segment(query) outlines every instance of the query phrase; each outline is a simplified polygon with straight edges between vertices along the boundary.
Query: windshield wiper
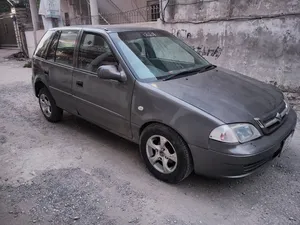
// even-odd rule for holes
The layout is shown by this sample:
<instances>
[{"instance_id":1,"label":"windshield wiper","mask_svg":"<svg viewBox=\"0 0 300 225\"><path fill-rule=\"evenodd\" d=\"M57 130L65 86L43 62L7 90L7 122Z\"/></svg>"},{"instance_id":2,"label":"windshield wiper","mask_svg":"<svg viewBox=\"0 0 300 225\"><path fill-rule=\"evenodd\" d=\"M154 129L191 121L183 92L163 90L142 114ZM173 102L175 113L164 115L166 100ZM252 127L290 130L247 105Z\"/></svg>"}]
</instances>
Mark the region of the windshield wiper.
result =
<instances>
[{"instance_id":1,"label":"windshield wiper","mask_svg":"<svg viewBox=\"0 0 300 225\"><path fill-rule=\"evenodd\" d=\"M212 64L210 64L199 68L195 68L190 70L182 71L178 73L174 74L172 74L163 79L163 81L165 81L175 78L175 77L183 75L192 73L197 72L201 73L202 72L203 72L216 68L216 66Z\"/></svg>"},{"instance_id":2,"label":"windshield wiper","mask_svg":"<svg viewBox=\"0 0 300 225\"><path fill-rule=\"evenodd\" d=\"M199 72L204 72L210 70L211 70L217 67L216 65L211 64L201 67Z\"/></svg>"}]
</instances>

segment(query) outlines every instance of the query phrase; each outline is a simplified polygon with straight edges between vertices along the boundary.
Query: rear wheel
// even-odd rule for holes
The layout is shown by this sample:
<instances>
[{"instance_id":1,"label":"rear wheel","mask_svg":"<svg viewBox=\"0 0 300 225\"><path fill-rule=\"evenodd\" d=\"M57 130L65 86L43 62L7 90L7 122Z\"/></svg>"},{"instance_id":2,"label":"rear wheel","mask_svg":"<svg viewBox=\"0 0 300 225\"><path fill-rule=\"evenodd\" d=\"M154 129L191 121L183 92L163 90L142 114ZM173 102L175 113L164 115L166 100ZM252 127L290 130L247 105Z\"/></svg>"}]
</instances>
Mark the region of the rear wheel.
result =
<instances>
[{"instance_id":1,"label":"rear wheel","mask_svg":"<svg viewBox=\"0 0 300 225\"><path fill-rule=\"evenodd\" d=\"M143 130L140 140L140 148L141 154L144 160L149 171L157 178L166 182L173 183L178 183L184 179L192 172L193 168L192 158L187 145L178 133L166 126L159 124L152 124L147 127Z\"/></svg>"},{"instance_id":2,"label":"rear wheel","mask_svg":"<svg viewBox=\"0 0 300 225\"><path fill-rule=\"evenodd\" d=\"M41 89L38 96L39 100L39 104L42 112L45 118L50 122L57 122L61 120L63 112L63 110L56 105L55 101L52 96L48 89L44 87L44 88Z\"/></svg>"}]
</instances>

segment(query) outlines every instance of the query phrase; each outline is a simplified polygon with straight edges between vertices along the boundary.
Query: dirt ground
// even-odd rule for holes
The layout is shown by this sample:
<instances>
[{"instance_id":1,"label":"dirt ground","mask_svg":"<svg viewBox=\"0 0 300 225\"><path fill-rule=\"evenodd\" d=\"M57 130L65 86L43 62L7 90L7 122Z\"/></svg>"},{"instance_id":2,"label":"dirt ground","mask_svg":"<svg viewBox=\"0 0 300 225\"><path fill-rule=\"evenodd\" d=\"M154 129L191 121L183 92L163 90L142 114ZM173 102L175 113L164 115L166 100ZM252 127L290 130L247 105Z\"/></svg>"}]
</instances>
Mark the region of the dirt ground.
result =
<instances>
[{"instance_id":1,"label":"dirt ground","mask_svg":"<svg viewBox=\"0 0 300 225\"><path fill-rule=\"evenodd\" d=\"M138 146L72 115L65 114L62 122L57 124L47 122L40 111L37 100L33 95L31 84L31 70L22 68L25 62L7 61L2 57L12 52L0 50L0 213L0 225L18 225L35 224L48 225L80 224L84 225L103 224L162 224L206 224L242 225L252 224L300 225L300 134L298 125L291 147L283 156L272 161L256 173L243 179L227 180L216 180L193 175L178 185L171 185L158 181L148 173L139 155Z\"/></svg>"}]
</instances>

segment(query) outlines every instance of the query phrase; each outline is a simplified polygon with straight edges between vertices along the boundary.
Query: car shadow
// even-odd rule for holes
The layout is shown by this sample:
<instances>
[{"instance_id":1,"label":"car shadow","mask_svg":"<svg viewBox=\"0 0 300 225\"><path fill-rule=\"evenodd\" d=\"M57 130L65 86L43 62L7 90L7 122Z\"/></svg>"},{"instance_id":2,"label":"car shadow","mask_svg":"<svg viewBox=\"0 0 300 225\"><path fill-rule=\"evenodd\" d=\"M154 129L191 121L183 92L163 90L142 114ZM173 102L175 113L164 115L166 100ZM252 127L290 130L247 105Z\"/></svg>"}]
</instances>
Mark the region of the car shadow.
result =
<instances>
[{"instance_id":1,"label":"car shadow","mask_svg":"<svg viewBox=\"0 0 300 225\"><path fill-rule=\"evenodd\" d=\"M183 193L189 193L189 195L196 196L200 195L204 193L211 195L211 197L217 198L219 196L221 199L221 195L227 195L237 194L242 196L245 191L253 188L259 183L263 182L267 176L267 171L263 169L256 173L245 178L233 179L225 179L213 178L197 175L193 173L183 181L176 185L168 184L164 184L172 187ZM74 129L93 140L105 145L115 154L119 155L125 161L135 161L138 169L144 168L144 171L150 176L144 165L143 161L139 153L138 145L114 134L83 119L66 113L63 120L60 125L72 129ZM118 163L114 164L118 166Z\"/></svg>"},{"instance_id":2,"label":"car shadow","mask_svg":"<svg viewBox=\"0 0 300 225\"><path fill-rule=\"evenodd\" d=\"M63 119L58 125L62 126L73 131L70 132L76 131L79 135L86 136L82 138L89 138L93 141L96 141L100 146L104 145L108 147L109 151L113 151L114 154L120 154L120 157L130 158L135 156L137 161L139 156L140 158L138 147L138 145L128 140L106 130L96 125L76 116L72 115L68 113L64 113ZM142 159L139 160L142 161Z\"/></svg>"}]
</instances>

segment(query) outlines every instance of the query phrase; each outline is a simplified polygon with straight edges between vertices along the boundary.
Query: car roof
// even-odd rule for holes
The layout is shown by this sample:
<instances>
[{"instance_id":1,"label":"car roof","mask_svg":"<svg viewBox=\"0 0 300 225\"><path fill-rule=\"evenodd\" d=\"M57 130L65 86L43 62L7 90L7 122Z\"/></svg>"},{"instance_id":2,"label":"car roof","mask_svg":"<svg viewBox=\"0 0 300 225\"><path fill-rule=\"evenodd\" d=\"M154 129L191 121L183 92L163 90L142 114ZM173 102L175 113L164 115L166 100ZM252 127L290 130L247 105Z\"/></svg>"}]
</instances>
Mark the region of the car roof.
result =
<instances>
[{"instance_id":1,"label":"car roof","mask_svg":"<svg viewBox=\"0 0 300 225\"><path fill-rule=\"evenodd\" d=\"M92 31L98 31L100 30L108 32L115 32L134 31L145 31L156 30L160 30L156 28L146 27L135 26L121 25L77 25L79 26L74 26L60 27L49 29L52 30L61 30L76 29L80 30L82 29Z\"/></svg>"}]
</instances>

